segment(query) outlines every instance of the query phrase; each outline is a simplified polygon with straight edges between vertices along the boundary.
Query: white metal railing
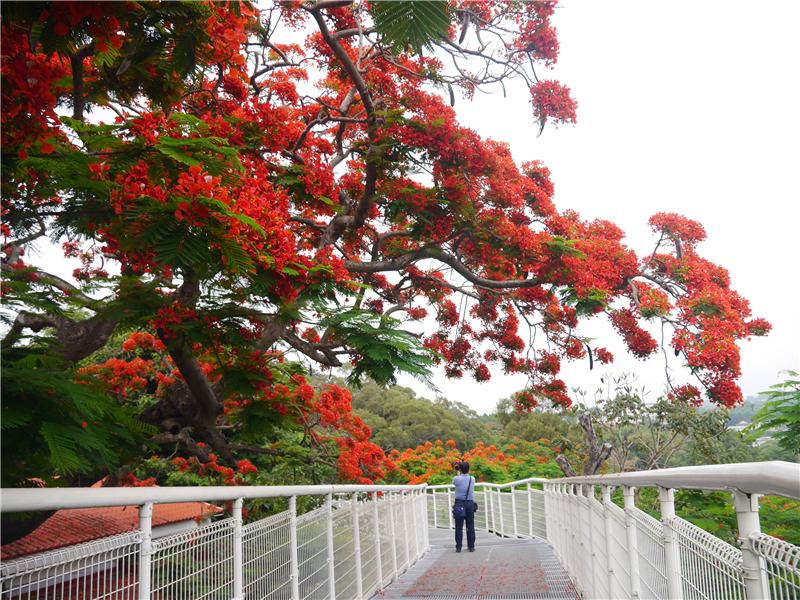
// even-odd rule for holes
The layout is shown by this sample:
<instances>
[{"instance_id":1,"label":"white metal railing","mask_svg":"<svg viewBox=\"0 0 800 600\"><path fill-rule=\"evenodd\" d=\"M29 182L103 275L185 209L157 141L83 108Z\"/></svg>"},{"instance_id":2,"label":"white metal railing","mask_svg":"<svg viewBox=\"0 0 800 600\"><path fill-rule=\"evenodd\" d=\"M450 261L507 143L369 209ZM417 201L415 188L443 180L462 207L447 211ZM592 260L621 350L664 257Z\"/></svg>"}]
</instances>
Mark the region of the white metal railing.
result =
<instances>
[{"instance_id":1,"label":"white metal railing","mask_svg":"<svg viewBox=\"0 0 800 600\"><path fill-rule=\"evenodd\" d=\"M2 490L3 512L115 506L139 506L139 528L135 531L37 555L4 561L0 566L0 590L3 599L79 600L98 599L118 600L281 599L367 599L416 562L429 549L424 486L339 486L52 489ZM152 538L153 504L196 501L232 501L232 516L169 535ZM242 513L246 500L288 497L288 510L243 525ZM313 509L298 515L297 498L310 495Z\"/></svg>"},{"instance_id":2,"label":"white metal railing","mask_svg":"<svg viewBox=\"0 0 800 600\"><path fill-rule=\"evenodd\" d=\"M205 599L358 600L369 598L416 562L429 549L428 526L452 528L453 486L340 486L53 489L2 490L3 512L115 506L139 506L139 528L135 531L33 556L5 561L0 566L0 587L2 599ZM767 493L800 500L800 465L778 462L694 467L552 480L534 478L503 484L477 483L475 493L480 506L475 526L503 537L547 539L584 598L720 600L800 600L800 548L760 532L757 495ZM674 512L675 489L731 490L738 523L738 548L685 521ZM230 517L157 538L152 537L153 505L190 501L233 502ZM288 498L288 510L243 525L244 503L267 498ZM636 487L654 487L659 489L661 521L635 507ZM612 489L622 488L623 507L612 501ZM298 515L297 499L303 497L310 510Z\"/></svg>"},{"instance_id":3,"label":"white metal railing","mask_svg":"<svg viewBox=\"0 0 800 600\"><path fill-rule=\"evenodd\" d=\"M546 538L584 598L687 600L800 600L800 547L761 533L758 508L758 495L769 494L800 500L800 464L773 462L702 466L551 480L534 478L503 484L476 483L475 498L482 505L476 515L476 527L504 537L529 538ZM738 548L731 545L675 514L674 493L675 489L726 490L732 492L738 527ZM427 487L429 525L452 529L453 485L435 485ZM661 521L635 507L635 489L646 487L659 489ZM623 508L611 501L613 488L622 488Z\"/></svg>"}]
</instances>

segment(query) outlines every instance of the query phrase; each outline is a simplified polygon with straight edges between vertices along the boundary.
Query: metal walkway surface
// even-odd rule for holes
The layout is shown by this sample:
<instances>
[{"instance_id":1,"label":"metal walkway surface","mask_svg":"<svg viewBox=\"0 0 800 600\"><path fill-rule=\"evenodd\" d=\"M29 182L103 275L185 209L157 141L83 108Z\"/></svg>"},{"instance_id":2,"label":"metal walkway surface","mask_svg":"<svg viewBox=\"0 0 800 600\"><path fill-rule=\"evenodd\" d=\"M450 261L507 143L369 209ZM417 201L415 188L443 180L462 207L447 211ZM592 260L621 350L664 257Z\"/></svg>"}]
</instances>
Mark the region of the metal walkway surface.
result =
<instances>
[{"instance_id":1,"label":"metal walkway surface","mask_svg":"<svg viewBox=\"0 0 800 600\"><path fill-rule=\"evenodd\" d=\"M575 600L579 598L566 572L555 556L547 541L537 539L530 540L502 538L484 531L477 531L476 552L454 553L454 531L445 529L429 529L431 550L387 588L373 596L373 600L510 600L514 599Z\"/></svg>"}]
</instances>

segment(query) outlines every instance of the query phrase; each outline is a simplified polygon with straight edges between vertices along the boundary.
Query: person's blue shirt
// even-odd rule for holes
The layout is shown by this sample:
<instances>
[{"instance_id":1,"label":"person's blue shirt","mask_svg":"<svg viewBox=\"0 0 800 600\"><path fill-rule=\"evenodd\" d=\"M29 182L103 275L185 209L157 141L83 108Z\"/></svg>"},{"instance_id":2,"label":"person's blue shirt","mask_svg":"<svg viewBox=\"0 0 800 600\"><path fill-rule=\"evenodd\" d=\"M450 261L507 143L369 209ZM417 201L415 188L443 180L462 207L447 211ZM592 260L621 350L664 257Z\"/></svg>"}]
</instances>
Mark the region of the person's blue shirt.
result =
<instances>
[{"instance_id":1,"label":"person's blue shirt","mask_svg":"<svg viewBox=\"0 0 800 600\"><path fill-rule=\"evenodd\" d=\"M453 484L455 487L455 500L470 500L474 501L475 481L471 475L465 474L461 474L453 477ZM469 487L469 494L466 498L467 492Z\"/></svg>"}]
</instances>

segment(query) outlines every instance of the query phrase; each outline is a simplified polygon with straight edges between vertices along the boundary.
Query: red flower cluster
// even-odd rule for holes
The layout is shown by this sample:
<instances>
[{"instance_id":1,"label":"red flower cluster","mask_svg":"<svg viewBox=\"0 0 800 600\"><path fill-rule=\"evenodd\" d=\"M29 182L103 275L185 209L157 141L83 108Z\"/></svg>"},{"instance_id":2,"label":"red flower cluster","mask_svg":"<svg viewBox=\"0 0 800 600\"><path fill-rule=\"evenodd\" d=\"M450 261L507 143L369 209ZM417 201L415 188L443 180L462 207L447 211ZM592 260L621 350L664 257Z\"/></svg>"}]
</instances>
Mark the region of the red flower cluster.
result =
<instances>
[{"instance_id":1,"label":"red flower cluster","mask_svg":"<svg viewBox=\"0 0 800 600\"><path fill-rule=\"evenodd\" d=\"M636 317L631 309L623 308L625 309L614 310L610 312L610 320L614 327L622 337L631 353L638 358L644 359L654 353L658 347L656 340L646 331L639 326L638 321Z\"/></svg>"},{"instance_id":2,"label":"red flower cluster","mask_svg":"<svg viewBox=\"0 0 800 600\"><path fill-rule=\"evenodd\" d=\"M541 80L533 85L530 89L534 111L534 117L542 123L549 121L555 124L576 123L577 102L571 97L569 88L553 80Z\"/></svg>"}]
</instances>

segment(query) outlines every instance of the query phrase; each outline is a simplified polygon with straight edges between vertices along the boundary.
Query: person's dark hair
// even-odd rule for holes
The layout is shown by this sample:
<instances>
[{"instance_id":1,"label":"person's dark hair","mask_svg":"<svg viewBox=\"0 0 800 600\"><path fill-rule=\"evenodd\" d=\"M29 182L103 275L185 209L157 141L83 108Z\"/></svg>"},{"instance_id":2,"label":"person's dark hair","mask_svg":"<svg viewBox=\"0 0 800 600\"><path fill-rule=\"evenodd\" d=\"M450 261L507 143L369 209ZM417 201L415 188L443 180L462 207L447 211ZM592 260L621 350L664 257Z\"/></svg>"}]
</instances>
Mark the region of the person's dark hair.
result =
<instances>
[{"instance_id":1,"label":"person's dark hair","mask_svg":"<svg viewBox=\"0 0 800 600\"><path fill-rule=\"evenodd\" d=\"M470 466L468 462L466 461L461 461L457 463L456 464L456 468L460 473L465 474L469 472Z\"/></svg>"}]
</instances>

